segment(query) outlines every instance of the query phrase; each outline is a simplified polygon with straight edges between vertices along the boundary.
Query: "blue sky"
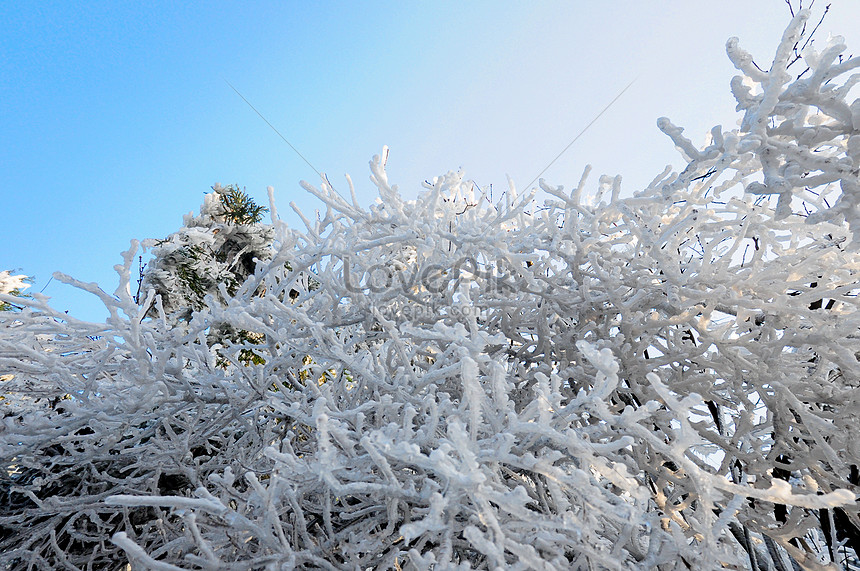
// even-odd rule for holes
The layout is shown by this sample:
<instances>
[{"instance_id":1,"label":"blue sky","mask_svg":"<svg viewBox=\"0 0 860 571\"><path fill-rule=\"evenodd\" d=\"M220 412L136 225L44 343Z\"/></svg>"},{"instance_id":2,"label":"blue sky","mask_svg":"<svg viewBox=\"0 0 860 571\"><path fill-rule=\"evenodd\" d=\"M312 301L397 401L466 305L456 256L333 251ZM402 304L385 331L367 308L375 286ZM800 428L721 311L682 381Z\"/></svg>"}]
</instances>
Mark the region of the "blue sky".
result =
<instances>
[{"instance_id":1,"label":"blue sky","mask_svg":"<svg viewBox=\"0 0 860 571\"><path fill-rule=\"evenodd\" d=\"M177 229L214 183L237 183L264 205L267 185L275 186L278 209L291 226L301 224L289 211L290 200L311 214L318 205L297 183L318 178L225 83L230 81L337 187L345 188L343 173L351 174L365 205L375 198L366 162L385 145L390 146L389 175L407 197L416 195L422 180L460 168L479 185L505 189L507 174L521 187L534 178L627 83L637 81L543 177L555 184L574 185L587 162L594 165L594 174L622 174L626 194L642 188L667 164L682 165L671 143L654 125L658 116L667 115L700 145L713 124L733 127L737 118L728 86L734 71L724 52L726 38L737 35L761 65L768 64L790 15L784 0L690 0L593 2L232 2L182 3L178 2L3 2L0 9L0 267L35 276L34 289L52 297L55 307L86 319L101 320L107 315L97 300L49 279L55 269L113 292L117 282L113 269L132 238L160 238ZM850 48L860 50L860 7L854 0L835 0L820 32L822 39L831 31L845 35Z\"/></svg>"}]
</instances>

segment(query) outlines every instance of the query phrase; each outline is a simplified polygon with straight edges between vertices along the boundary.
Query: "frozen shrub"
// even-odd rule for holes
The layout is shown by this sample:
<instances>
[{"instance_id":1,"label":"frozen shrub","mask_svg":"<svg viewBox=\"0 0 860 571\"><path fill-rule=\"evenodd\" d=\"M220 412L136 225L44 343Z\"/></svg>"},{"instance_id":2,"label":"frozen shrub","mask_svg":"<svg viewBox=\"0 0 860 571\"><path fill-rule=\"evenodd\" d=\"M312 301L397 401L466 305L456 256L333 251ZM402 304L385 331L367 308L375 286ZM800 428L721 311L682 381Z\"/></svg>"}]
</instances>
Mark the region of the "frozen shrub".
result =
<instances>
[{"instance_id":1,"label":"frozen shrub","mask_svg":"<svg viewBox=\"0 0 860 571\"><path fill-rule=\"evenodd\" d=\"M9 568L115 568L125 561L149 569L654 569L826 569L844 565L860 546L857 499L860 450L856 436L860 379L857 179L860 102L847 103L858 59L839 59L845 48L836 37L820 51L803 50L807 72L794 79L787 71L803 38L806 11L794 17L766 73L730 39L727 52L743 74L731 83L745 117L739 130L712 129L710 142L699 149L665 118L658 123L690 161L683 173L665 172L630 198L620 198L619 179L603 177L592 190L585 177L571 192L541 182L543 202L510 189L497 204L454 173L436 179L412 201L393 188L378 157L370 165L380 199L367 210L329 186L305 186L325 208L301 233L273 219L271 256L259 256L235 290L206 294L179 323L155 288L134 302L128 281L137 246L126 252L115 296L87 285L112 311L105 325L83 323L54 311L36 294L17 315L0 316L0 362L25 392L37 386L56 400L4 419L0 451L6 470L0 528L0 560ZM254 340L211 338L211 328L223 325L255 334ZM255 363L241 357L248 349L262 357Z\"/></svg>"}]
</instances>

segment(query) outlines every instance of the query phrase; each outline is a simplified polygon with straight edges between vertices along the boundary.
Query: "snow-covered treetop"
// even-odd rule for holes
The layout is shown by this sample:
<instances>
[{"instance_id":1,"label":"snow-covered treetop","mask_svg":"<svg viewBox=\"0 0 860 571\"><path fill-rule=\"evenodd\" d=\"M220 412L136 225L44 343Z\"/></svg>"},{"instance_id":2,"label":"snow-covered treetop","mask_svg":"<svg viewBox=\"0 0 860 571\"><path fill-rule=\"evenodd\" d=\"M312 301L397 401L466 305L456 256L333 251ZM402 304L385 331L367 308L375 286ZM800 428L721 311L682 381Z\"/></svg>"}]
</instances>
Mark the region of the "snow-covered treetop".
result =
<instances>
[{"instance_id":1,"label":"snow-covered treetop","mask_svg":"<svg viewBox=\"0 0 860 571\"><path fill-rule=\"evenodd\" d=\"M246 193L234 186L223 187L216 183L212 192L206 194L198 216L185 214L183 227L163 240L147 240L143 245L152 248L153 259L143 277L141 292L151 290L158 294L164 311L174 319L187 319L192 311L199 310L205 306L207 294L222 301L234 294L237 288L252 274L257 263L272 258L273 227L261 223L262 215L267 209L255 204Z\"/></svg>"},{"instance_id":2,"label":"snow-covered treetop","mask_svg":"<svg viewBox=\"0 0 860 571\"><path fill-rule=\"evenodd\" d=\"M28 276L24 275L11 275L10 271L7 270L0 272L0 294L9 294L15 291L21 291L31 286L27 282Z\"/></svg>"}]
</instances>

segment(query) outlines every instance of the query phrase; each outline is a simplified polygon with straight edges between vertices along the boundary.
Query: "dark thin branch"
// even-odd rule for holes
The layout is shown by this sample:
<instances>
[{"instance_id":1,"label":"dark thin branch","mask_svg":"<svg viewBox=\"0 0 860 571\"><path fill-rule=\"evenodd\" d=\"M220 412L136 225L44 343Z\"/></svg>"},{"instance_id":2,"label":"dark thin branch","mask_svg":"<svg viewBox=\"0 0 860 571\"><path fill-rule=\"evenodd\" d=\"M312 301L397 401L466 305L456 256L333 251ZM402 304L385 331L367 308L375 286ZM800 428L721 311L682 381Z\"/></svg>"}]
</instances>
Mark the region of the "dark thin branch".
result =
<instances>
[{"instance_id":1,"label":"dark thin branch","mask_svg":"<svg viewBox=\"0 0 860 571\"><path fill-rule=\"evenodd\" d=\"M806 23L801 32L801 38L806 37L806 39L802 46L798 49L799 40L793 47L794 57L790 63L786 66L786 69L790 67L799 60L802 59L802 53L814 40L815 33L816 33L829 11L831 5L829 3L825 8L818 22L809 34L806 33ZM798 80L807 71L807 70L798 76Z\"/></svg>"}]
</instances>

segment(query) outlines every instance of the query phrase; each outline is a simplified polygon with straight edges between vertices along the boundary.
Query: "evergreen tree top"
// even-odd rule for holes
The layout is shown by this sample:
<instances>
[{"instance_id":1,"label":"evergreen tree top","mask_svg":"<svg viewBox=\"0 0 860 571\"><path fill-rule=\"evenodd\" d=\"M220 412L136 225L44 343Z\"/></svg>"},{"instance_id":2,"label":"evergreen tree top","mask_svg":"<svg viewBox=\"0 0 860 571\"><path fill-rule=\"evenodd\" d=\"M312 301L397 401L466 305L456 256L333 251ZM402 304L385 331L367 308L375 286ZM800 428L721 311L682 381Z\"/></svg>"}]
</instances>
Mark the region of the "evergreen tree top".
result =
<instances>
[{"instance_id":1,"label":"evergreen tree top","mask_svg":"<svg viewBox=\"0 0 860 571\"><path fill-rule=\"evenodd\" d=\"M220 205L223 210L221 215L227 223L242 224L256 224L261 222L264 213L268 212L268 208L256 204L244 189L239 189L238 185L229 185L225 188L217 184L212 188L218 195L220 199Z\"/></svg>"}]
</instances>

